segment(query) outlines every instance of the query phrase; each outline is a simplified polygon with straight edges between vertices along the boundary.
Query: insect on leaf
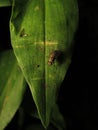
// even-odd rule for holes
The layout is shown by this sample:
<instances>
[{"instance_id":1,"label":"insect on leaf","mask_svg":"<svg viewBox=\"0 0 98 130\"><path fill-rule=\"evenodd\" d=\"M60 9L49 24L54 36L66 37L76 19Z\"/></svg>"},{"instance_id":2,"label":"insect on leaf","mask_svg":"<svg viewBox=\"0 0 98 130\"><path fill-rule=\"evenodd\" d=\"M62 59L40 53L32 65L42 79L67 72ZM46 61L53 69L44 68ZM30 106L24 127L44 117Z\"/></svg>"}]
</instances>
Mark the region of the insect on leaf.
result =
<instances>
[{"instance_id":1,"label":"insect on leaf","mask_svg":"<svg viewBox=\"0 0 98 130\"><path fill-rule=\"evenodd\" d=\"M10 24L11 40L14 51L15 54L22 71L28 83L38 111L39 116L44 127L46 128L48 125L50 121L51 117L51 113L53 109L53 107L57 99L58 92L69 66L71 62L72 52L73 41L75 33L77 28L78 22L78 10L77 1L75 0L43 0L45 1L39 0L13 0L12 13ZM58 57L56 57L57 53L56 52L52 58L51 53L52 52L56 51L54 50L59 50L62 54Z\"/></svg>"}]
</instances>

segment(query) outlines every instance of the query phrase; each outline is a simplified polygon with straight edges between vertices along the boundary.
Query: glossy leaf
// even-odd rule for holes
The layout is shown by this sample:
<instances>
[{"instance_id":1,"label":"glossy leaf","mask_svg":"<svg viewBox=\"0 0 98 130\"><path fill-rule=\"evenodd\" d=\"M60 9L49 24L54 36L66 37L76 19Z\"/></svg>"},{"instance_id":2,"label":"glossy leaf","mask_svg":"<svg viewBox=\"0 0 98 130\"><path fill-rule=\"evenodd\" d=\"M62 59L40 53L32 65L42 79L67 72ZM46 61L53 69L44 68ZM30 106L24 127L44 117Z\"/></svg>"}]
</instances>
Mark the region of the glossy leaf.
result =
<instances>
[{"instance_id":1,"label":"glossy leaf","mask_svg":"<svg viewBox=\"0 0 98 130\"><path fill-rule=\"evenodd\" d=\"M18 65L15 57L12 50L11 51L7 51L0 54L0 130L4 130L4 129L8 124L11 120L15 114L15 113L17 110L22 100L25 89L25 85L24 78Z\"/></svg>"},{"instance_id":2,"label":"glossy leaf","mask_svg":"<svg viewBox=\"0 0 98 130\"><path fill-rule=\"evenodd\" d=\"M50 121L51 117L51 113L53 109L53 107L57 99L58 92L69 66L71 62L72 52L73 41L75 33L77 28L78 20L78 12L77 1L75 0L47 0L43 1L39 0L13 0L12 11L11 21L10 22L11 40L14 51L15 54L19 64L26 79L28 83L37 108L39 116L45 128L46 127L47 127ZM55 52L57 49L59 53L60 51L60 55L58 57L58 53Z\"/></svg>"}]
</instances>

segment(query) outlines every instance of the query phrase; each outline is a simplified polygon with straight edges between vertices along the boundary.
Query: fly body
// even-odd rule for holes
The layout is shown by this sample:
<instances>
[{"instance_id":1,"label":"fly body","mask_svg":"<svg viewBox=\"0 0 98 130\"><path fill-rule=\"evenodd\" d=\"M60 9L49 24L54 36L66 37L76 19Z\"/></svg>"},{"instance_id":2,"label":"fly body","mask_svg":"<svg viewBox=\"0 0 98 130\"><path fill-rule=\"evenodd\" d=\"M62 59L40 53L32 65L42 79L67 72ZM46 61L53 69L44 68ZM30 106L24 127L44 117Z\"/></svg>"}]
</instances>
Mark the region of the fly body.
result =
<instances>
[{"instance_id":1,"label":"fly body","mask_svg":"<svg viewBox=\"0 0 98 130\"><path fill-rule=\"evenodd\" d=\"M52 65L55 59L57 59L61 52L61 51L58 50L54 50L54 51L50 53L49 60L48 61L48 65Z\"/></svg>"}]
</instances>

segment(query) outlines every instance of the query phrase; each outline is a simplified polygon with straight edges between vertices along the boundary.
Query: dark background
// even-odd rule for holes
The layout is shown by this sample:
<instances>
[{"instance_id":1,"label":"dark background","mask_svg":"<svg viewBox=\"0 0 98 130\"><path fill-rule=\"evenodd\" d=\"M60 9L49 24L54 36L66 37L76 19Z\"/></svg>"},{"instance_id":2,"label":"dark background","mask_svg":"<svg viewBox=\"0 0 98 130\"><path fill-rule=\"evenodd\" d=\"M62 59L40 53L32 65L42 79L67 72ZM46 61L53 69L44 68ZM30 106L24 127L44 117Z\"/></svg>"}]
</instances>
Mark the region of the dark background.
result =
<instances>
[{"instance_id":1,"label":"dark background","mask_svg":"<svg viewBox=\"0 0 98 130\"><path fill-rule=\"evenodd\" d=\"M59 95L58 102L60 109L65 118L66 118L68 130L98 130L98 96L97 92L98 80L98 50L97 52L98 44L98 0L78 0L79 10L79 24L77 32L75 38L75 44L74 51L71 64L64 80L61 87ZM2 7L4 8L0 8L0 51L3 51L11 48L10 38L9 27L9 22L11 11L11 7ZM6 130L10 129L10 130L14 128L17 124L18 111L15 116L9 125L6 129ZM25 120L25 126L27 123L27 125L31 123L32 121L31 117L27 116Z\"/></svg>"}]
</instances>

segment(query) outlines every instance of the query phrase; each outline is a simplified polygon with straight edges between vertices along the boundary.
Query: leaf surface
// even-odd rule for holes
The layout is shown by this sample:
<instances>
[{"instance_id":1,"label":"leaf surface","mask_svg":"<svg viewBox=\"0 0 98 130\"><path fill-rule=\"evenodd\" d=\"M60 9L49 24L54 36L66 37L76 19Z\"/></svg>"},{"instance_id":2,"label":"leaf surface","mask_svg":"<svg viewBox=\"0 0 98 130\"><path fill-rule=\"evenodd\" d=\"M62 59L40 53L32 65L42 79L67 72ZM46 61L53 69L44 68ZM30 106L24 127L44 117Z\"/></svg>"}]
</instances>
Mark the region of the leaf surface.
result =
<instances>
[{"instance_id":1,"label":"leaf surface","mask_svg":"<svg viewBox=\"0 0 98 130\"><path fill-rule=\"evenodd\" d=\"M39 116L45 128L46 127L47 127L50 121L52 109L57 99L58 92L69 66L71 62L72 53L73 39L77 28L78 20L78 12L77 1L75 0L44 0L46 1L38 0L13 0L12 11L12 15L10 23L11 39L12 44L16 57L24 75L30 87L31 92L38 111ZM59 54L55 53L54 54L55 50L59 50L57 51L60 52L60 56L56 56ZM53 63L50 65L48 64Z\"/></svg>"},{"instance_id":2,"label":"leaf surface","mask_svg":"<svg viewBox=\"0 0 98 130\"><path fill-rule=\"evenodd\" d=\"M22 100L25 89L25 81L22 73L17 63L16 59L12 50L10 51L8 51L0 53L0 130L4 130L4 129L11 120L15 114L15 113L17 110Z\"/></svg>"}]
</instances>

